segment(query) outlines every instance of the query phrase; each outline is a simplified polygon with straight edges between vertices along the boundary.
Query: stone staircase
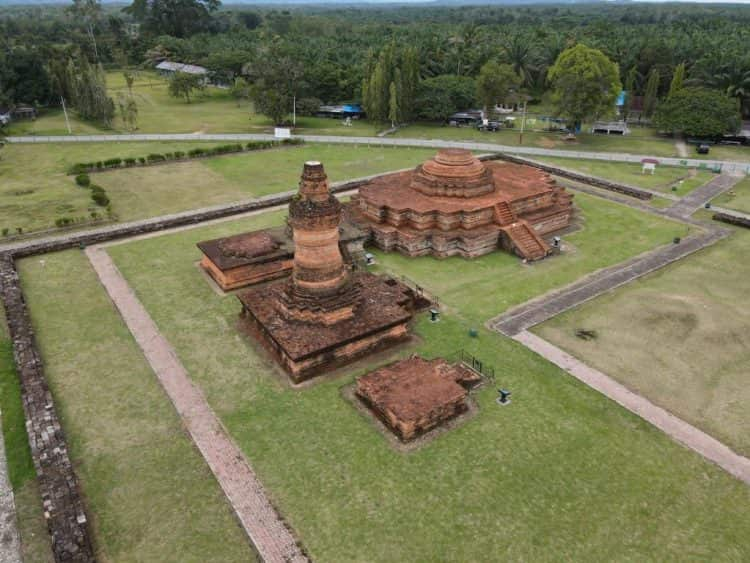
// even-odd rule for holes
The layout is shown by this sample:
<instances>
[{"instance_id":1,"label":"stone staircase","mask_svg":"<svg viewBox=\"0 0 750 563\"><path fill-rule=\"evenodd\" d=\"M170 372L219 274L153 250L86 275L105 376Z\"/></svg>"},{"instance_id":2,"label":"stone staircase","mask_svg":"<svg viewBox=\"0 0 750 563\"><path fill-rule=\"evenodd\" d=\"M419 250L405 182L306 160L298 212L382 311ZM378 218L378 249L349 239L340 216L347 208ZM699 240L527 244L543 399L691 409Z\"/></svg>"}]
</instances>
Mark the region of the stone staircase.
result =
<instances>
[{"instance_id":1,"label":"stone staircase","mask_svg":"<svg viewBox=\"0 0 750 563\"><path fill-rule=\"evenodd\" d=\"M502 226L509 225L515 222L516 220L515 214L512 211L507 201L501 201L494 206L494 215L496 223Z\"/></svg>"},{"instance_id":2,"label":"stone staircase","mask_svg":"<svg viewBox=\"0 0 750 563\"><path fill-rule=\"evenodd\" d=\"M534 230L525 220L519 220L502 228L507 235L512 243L513 250L516 254L529 261L534 261L546 257L550 250L549 246Z\"/></svg>"}]
</instances>

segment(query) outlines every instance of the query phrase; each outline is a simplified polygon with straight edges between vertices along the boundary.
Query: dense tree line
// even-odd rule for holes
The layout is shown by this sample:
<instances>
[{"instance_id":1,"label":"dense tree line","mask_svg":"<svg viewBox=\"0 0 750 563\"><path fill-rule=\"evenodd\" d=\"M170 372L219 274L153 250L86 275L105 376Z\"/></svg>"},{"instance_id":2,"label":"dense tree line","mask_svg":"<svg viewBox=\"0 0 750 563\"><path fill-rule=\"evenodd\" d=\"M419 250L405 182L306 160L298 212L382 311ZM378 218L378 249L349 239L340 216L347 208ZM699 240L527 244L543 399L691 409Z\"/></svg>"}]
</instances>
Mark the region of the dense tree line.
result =
<instances>
[{"instance_id":1,"label":"dense tree line","mask_svg":"<svg viewBox=\"0 0 750 563\"><path fill-rule=\"evenodd\" d=\"M712 89L734 99L745 115L750 115L750 6L656 5L560 6L397 7L347 8L297 7L289 11L269 8L220 7L218 0L135 0L130 7L100 6L93 0L77 0L72 8L34 7L6 9L0 15L0 95L5 103L58 104L50 70L51 61L74 58L111 67L146 66L167 58L207 66L215 79L230 85L241 76L257 103L276 119L284 119L293 99L315 102L365 101L375 117L384 122L422 117L441 118L459 108L483 104L477 84L488 62L503 70L510 67L533 104L551 89L550 70L565 49L580 44L599 50L618 67L618 79L634 96L643 96L647 116L655 113L659 101L667 98L676 75L684 86Z\"/></svg>"}]
</instances>

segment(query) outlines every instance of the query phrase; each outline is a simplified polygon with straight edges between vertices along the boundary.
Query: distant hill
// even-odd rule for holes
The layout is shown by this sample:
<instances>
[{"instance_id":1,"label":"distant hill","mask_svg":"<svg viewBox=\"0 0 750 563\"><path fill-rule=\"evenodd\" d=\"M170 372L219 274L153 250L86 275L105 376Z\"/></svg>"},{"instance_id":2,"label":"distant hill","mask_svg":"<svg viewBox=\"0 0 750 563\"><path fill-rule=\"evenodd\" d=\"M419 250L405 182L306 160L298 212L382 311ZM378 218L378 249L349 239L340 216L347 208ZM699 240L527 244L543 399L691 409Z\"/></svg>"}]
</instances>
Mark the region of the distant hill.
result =
<instances>
[{"instance_id":1,"label":"distant hill","mask_svg":"<svg viewBox=\"0 0 750 563\"><path fill-rule=\"evenodd\" d=\"M236 5L292 5L296 4L317 5L350 5L354 6L363 5L398 4L406 5L410 4L459 5L519 5L542 4L580 4L603 3L613 3L612 0L361 0L355 1L345 0L222 0L223 5L227 6ZM0 7L5 6L32 5L36 6L47 5L57 5L72 4L71 0L0 0ZM131 2L120 0L101 0L103 4L118 4L127 5ZM619 0L620 2L629 0Z\"/></svg>"}]
</instances>

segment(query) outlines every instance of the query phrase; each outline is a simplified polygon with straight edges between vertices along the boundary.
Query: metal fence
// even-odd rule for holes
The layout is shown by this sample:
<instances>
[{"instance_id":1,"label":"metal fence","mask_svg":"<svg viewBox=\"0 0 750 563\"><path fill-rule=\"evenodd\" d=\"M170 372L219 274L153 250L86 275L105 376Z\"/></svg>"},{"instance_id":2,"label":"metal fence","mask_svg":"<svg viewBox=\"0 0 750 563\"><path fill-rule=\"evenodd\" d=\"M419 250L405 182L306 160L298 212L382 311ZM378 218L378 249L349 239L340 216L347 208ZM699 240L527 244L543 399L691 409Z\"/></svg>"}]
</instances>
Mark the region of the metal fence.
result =
<instances>
[{"instance_id":1,"label":"metal fence","mask_svg":"<svg viewBox=\"0 0 750 563\"><path fill-rule=\"evenodd\" d=\"M494 367L486 363L472 354L460 349L456 354L456 355L461 363L470 369L489 379L493 382L495 381L495 372Z\"/></svg>"}]
</instances>

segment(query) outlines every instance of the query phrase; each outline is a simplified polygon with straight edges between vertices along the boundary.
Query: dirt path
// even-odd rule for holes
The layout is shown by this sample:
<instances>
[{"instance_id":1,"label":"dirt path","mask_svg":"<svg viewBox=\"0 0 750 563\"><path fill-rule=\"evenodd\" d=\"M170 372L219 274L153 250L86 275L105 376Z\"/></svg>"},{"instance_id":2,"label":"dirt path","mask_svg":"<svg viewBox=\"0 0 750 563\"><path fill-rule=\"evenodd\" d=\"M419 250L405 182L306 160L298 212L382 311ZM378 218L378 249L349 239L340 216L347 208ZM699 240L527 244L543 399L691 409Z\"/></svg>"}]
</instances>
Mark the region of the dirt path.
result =
<instances>
[{"instance_id":1,"label":"dirt path","mask_svg":"<svg viewBox=\"0 0 750 563\"><path fill-rule=\"evenodd\" d=\"M687 158L688 156L688 148L685 142L680 140L675 142L675 147L679 157L683 158Z\"/></svg>"},{"instance_id":2,"label":"dirt path","mask_svg":"<svg viewBox=\"0 0 750 563\"><path fill-rule=\"evenodd\" d=\"M642 396L631 391L607 375L587 365L545 340L527 331L522 331L513 338L538 354L560 367L571 375L647 421L677 441L713 462L737 478L750 485L750 459L737 454L725 445L702 431L654 404Z\"/></svg>"},{"instance_id":3,"label":"dirt path","mask_svg":"<svg viewBox=\"0 0 750 563\"><path fill-rule=\"evenodd\" d=\"M263 560L267 562L302 562L308 560L298 546L295 539L271 504L262 486L242 452L232 441L200 391L193 383L168 341L161 335L158 328L105 251L98 246L86 248L86 253L99 278L176 409L191 437L206 461L228 499L238 519Z\"/></svg>"},{"instance_id":4,"label":"dirt path","mask_svg":"<svg viewBox=\"0 0 750 563\"><path fill-rule=\"evenodd\" d=\"M16 516L13 492L9 481L6 455L3 438L1 416L0 418L0 560L4 563L21 563L22 559L20 549L20 540L17 527Z\"/></svg>"}]
</instances>

